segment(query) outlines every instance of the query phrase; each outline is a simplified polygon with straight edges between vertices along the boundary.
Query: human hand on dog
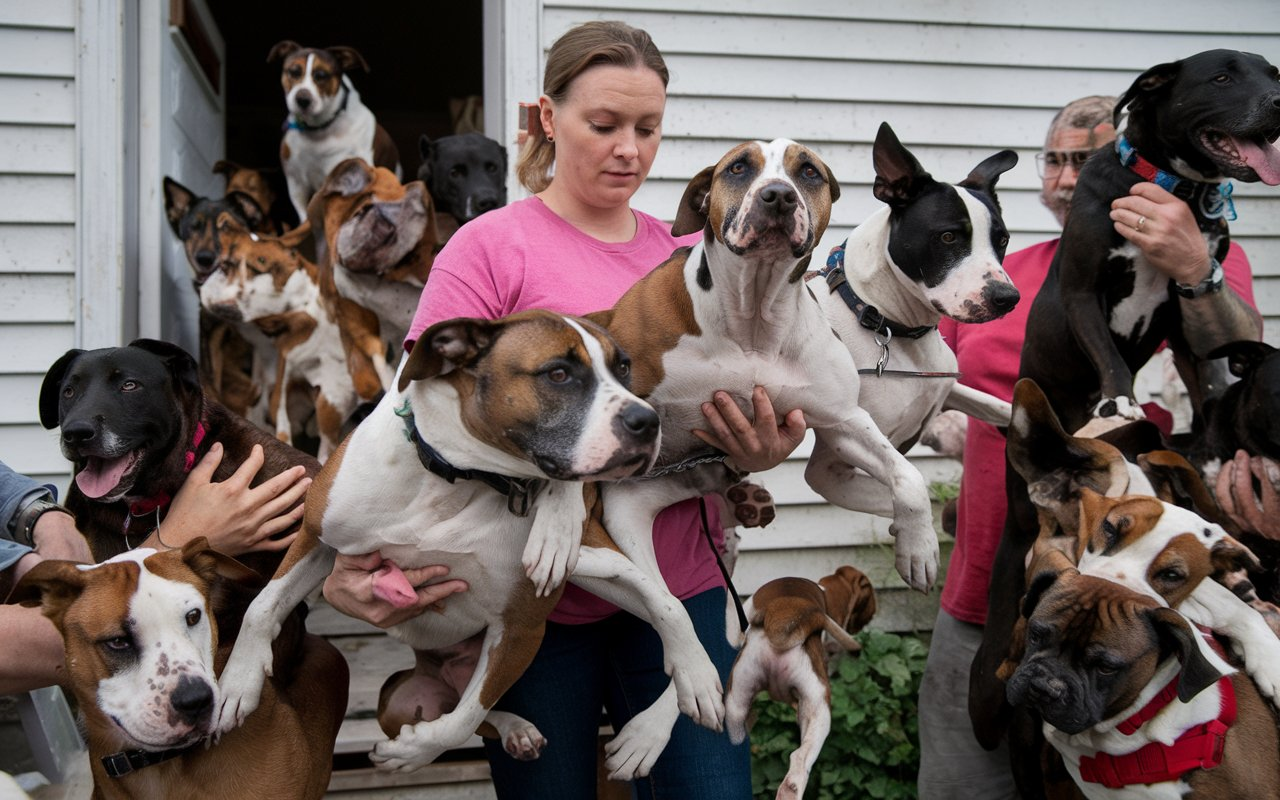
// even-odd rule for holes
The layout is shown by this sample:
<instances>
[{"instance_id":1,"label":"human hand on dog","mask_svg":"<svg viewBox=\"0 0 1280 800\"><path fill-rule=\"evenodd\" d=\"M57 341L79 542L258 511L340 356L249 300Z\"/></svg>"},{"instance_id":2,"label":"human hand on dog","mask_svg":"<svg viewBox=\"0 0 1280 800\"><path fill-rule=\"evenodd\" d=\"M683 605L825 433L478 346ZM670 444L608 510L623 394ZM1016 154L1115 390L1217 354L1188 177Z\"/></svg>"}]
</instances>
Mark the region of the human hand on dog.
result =
<instances>
[{"instance_id":1,"label":"human hand on dog","mask_svg":"<svg viewBox=\"0 0 1280 800\"><path fill-rule=\"evenodd\" d=\"M387 566L395 566L383 559L379 552L359 555L337 555L334 566L323 587L323 595L334 608L349 616L364 620L380 628L388 628L415 617L428 609L443 611L445 598L455 593L468 590L469 586L464 580L456 579L425 585L428 581L445 576L449 571L448 566L436 565L402 570L403 576L414 589L416 598L408 604L393 603L381 598L374 589L380 570Z\"/></svg>"},{"instance_id":2,"label":"human hand on dog","mask_svg":"<svg viewBox=\"0 0 1280 800\"><path fill-rule=\"evenodd\" d=\"M161 530L151 535L145 544L163 549L180 547L197 536L207 536L211 548L232 556L254 551L277 551L285 549L293 542L297 532L278 538L272 538L290 528L302 518L304 506L299 504L311 482L302 466L295 466L253 488L249 485L265 461L262 447L255 444L249 456L232 475L220 482L213 482L212 477L225 454L221 443L215 442L193 469L175 497Z\"/></svg>"},{"instance_id":3,"label":"human hand on dog","mask_svg":"<svg viewBox=\"0 0 1280 800\"><path fill-rule=\"evenodd\" d=\"M702 403L701 409L712 432L696 429L691 432L701 441L723 451L731 457L738 468L748 472L761 472L777 466L793 452L803 439L806 428L803 412L797 408L787 413L780 424L769 396L763 387L757 385L753 392L753 420L748 419L727 392L716 391L711 402Z\"/></svg>"},{"instance_id":4,"label":"human hand on dog","mask_svg":"<svg viewBox=\"0 0 1280 800\"><path fill-rule=\"evenodd\" d=\"M1280 464L1261 456L1250 456L1245 450L1238 450L1234 459L1223 464L1216 481L1215 492L1220 507L1229 518L1244 530L1258 534L1270 539L1280 539L1280 491L1276 488L1280 480ZM1253 478L1257 478L1260 485L1260 496L1254 492Z\"/></svg>"},{"instance_id":5,"label":"human hand on dog","mask_svg":"<svg viewBox=\"0 0 1280 800\"><path fill-rule=\"evenodd\" d=\"M1210 273L1210 254L1189 205L1154 183L1143 181L1131 187L1129 195L1118 198L1112 202L1110 215L1117 233L1140 248L1150 264L1176 282L1191 285L1197 284Z\"/></svg>"}]
</instances>

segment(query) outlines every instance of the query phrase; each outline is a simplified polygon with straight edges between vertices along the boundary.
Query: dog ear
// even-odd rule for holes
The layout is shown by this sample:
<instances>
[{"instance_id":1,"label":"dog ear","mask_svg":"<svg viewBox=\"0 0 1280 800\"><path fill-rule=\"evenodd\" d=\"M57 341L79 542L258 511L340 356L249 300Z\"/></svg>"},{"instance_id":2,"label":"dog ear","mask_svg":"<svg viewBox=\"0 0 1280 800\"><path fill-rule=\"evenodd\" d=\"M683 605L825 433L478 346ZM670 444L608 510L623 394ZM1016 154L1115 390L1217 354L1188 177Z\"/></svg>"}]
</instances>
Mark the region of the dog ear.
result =
<instances>
[{"instance_id":1,"label":"dog ear","mask_svg":"<svg viewBox=\"0 0 1280 800\"><path fill-rule=\"evenodd\" d=\"M186 350L175 344L163 341L144 338L132 340L128 346L135 347L151 353L162 359L178 385L187 391L199 394L201 390L197 364L195 360Z\"/></svg>"},{"instance_id":2,"label":"dog ear","mask_svg":"<svg viewBox=\"0 0 1280 800\"><path fill-rule=\"evenodd\" d=\"M1142 73L1118 100L1113 110L1113 124L1116 129L1120 129L1124 109L1132 104L1139 106L1143 105L1145 100L1177 77L1181 69L1182 61L1175 61L1154 66Z\"/></svg>"},{"instance_id":3,"label":"dog ear","mask_svg":"<svg viewBox=\"0 0 1280 800\"><path fill-rule=\"evenodd\" d=\"M87 351L80 349L71 349L58 358L45 374L39 395L39 417L44 428L51 429L58 427L59 423L59 410L61 390L61 385L67 371L75 360Z\"/></svg>"},{"instance_id":4,"label":"dog ear","mask_svg":"<svg viewBox=\"0 0 1280 800\"><path fill-rule=\"evenodd\" d=\"M1230 535L1226 535L1211 546L1210 553L1210 560L1214 570L1214 575L1223 574L1240 570L1257 572L1262 571L1262 564L1256 555L1245 545Z\"/></svg>"},{"instance_id":5,"label":"dog ear","mask_svg":"<svg viewBox=\"0 0 1280 800\"><path fill-rule=\"evenodd\" d=\"M1182 665L1176 694L1181 702L1188 702L1227 673L1223 668L1230 668L1218 658L1219 664L1214 664L1205 654L1202 648L1200 635L1182 615L1168 607L1155 607L1145 612L1162 644L1178 654Z\"/></svg>"},{"instance_id":6,"label":"dog ear","mask_svg":"<svg viewBox=\"0 0 1280 800\"><path fill-rule=\"evenodd\" d=\"M302 46L291 40L283 40L274 45L269 52L267 59L267 63L271 63L278 60L283 60L293 53L301 49Z\"/></svg>"},{"instance_id":7,"label":"dog ear","mask_svg":"<svg viewBox=\"0 0 1280 800\"><path fill-rule=\"evenodd\" d=\"M163 191L165 198L166 217L175 235L181 237L180 222L198 198L194 193L167 175L163 180Z\"/></svg>"},{"instance_id":8,"label":"dog ear","mask_svg":"<svg viewBox=\"0 0 1280 800\"><path fill-rule=\"evenodd\" d=\"M211 173L221 175L227 180L230 181L236 173L245 168L235 162L223 159L220 159L214 163L211 169Z\"/></svg>"},{"instance_id":9,"label":"dog ear","mask_svg":"<svg viewBox=\"0 0 1280 800\"><path fill-rule=\"evenodd\" d=\"M345 197L351 197L364 191L373 181L372 169L362 158L354 157L345 160L336 165L330 172L317 195L331 195L335 194Z\"/></svg>"},{"instance_id":10,"label":"dog ear","mask_svg":"<svg viewBox=\"0 0 1280 800\"><path fill-rule=\"evenodd\" d=\"M707 224L709 216L709 194L715 167L711 166L704 169L692 178L686 188L678 207L676 217L672 225L672 236L681 236L703 230Z\"/></svg>"},{"instance_id":11,"label":"dog ear","mask_svg":"<svg viewBox=\"0 0 1280 800\"><path fill-rule=\"evenodd\" d=\"M181 559L190 569L211 585L217 580L222 579L256 587L262 584L262 578L258 573L232 557L210 548L207 537L197 536L184 544L181 550Z\"/></svg>"},{"instance_id":12,"label":"dog ear","mask_svg":"<svg viewBox=\"0 0 1280 800\"><path fill-rule=\"evenodd\" d=\"M1272 353L1276 352L1276 348L1264 342L1250 341L1237 341L1216 348L1207 355L1208 359L1228 358L1228 370L1236 377L1242 377L1253 370Z\"/></svg>"},{"instance_id":13,"label":"dog ear","mask_svg":"<svg viewBox=\"0 0 1280 800\"><path fill-rule=\"evenodd\" d=\"M303 244L312 234L310 219L302 221L300 225L274 238L274 240L286 247L294 249L299 249Z\"/></svg>"},{"instance_id":14,"label":"dog ear","mask_svg":"<svg viewBox=\"0 0 1280 800\"><path fill-rule=\"evenodd\" d=\"M346 46L335 46L325 48L325 50L334 55L337 61L344 71L350 71L355 68L358 67L366 73L371 72L371 69L361 54L354 48Z\"/></svg>"},{"instance_id":15,"label":"dog ear","mask_svg":"<svg viewBox=\"0 0 1280 800\"><path fill-rule=\"evenodd\" d=\"M41 606L41 611L61 632L63 618L67 609L81 594L86 584L86 573L73 562L61 560L45 560L38 563L27 572L14 588L7 601L28 607Z\"/></svg>"},{"instance_id":16,"label":"dog ear","mask_svg":"<svg viewBox=\"0 0 1280 800\"><path fill-rule=\"evenodd\" d=\"M252 197L242 192L234 191L226 195L225 200L229 202L241 216L243 220L251 230L260 230L266 223L266 213Z\"/></svg>"},{"instance_id":17,"label":"dog ear","mask_svg":"<svg viewBox=\"0 0 1280 800\"><path fill-rule=\"evenodd\" d=\"M887 122L882 122L873 145L873 163L876 176L872 193L876 198L892 207L900 207L918 195L933 179L917 160L901 143Z\"/></svg>"},{"instance_id":18,"label":"dog ear","mask_svg":"<svg viewBox=\"0 0 1280 800\"><path fill-rule=\"evenodd\" d=\"M1002 150L979 163L959 185L979 190L994 197L994 192L999 176L1016 166L1018 159L1017 152L1010 150Z\"/></svg>"},{"instance_id":19,"label":"dog ear","mask_svg":"<svg viewBox=\"0 0 1280 800\"><path fill-rule=\"evenodd\" d=\"M490 347L495 337L498 326L493 321L474 318L456 318L435 324L423 332L412 349L402 370L398 386L400 392L404 392L411 381L427 379L447 374L453 370L470 364Z\"/></svg>"},{"instance_id":20,"label":"dog ear","mask_svg":"<svg viewBox=\"0 0 1280 800\"><path fill-rule=\"evenodd\" d=\"M430 174L432 160L434 159L437 148L435 142L425 134L421 134L419 140L419 149L422 162L422 169L426 170L426 176L422 176L425 181Z\"/></svg>"},{"instance_id":21,"label":"dog ear","mask_svg":"<svg viewBox=\"0 0 1280 800\"><path fill-rule=\"evenodd\" d=\"M1159 499L1192 511L1208 520L1223 525L1227 519L1218 506L1199 472L1180 454L1167 450L1157 450L1137 456L1137 463L1152 484Z\"/></svg>"}]
</instances>

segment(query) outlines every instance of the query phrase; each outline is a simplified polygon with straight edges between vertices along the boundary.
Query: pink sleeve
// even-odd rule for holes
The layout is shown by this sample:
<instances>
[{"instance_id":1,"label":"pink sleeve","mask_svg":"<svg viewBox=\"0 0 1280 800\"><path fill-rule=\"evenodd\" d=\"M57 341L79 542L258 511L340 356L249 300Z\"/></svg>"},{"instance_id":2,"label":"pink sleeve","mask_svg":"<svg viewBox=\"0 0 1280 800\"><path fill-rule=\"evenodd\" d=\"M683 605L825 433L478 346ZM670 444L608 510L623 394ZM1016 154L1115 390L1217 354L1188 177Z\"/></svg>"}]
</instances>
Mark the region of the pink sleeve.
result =
<instances>
[{"instance_id":1,"label":"pink sleeve","mask_svg":"<svg viewBox=\"0 0 1280 800\"><path fill-rule=\"evenodd\" d=\"M1242 248L1237 243L1231 242L1227 255L1222 264L1225 281L1239 297L1256 310L1257 308L1253 287L1253 276L1250 263Z\"/></svg>"},{"instance_id":2,"label":"pink sleeve","mask_svg":"<svg viewBox=\"0 0 1280 800\"><path fill-rule=\"evenodd\" d=\"M416 312L405 341L408 350L425 329L438 322L457 317L498 318L506 313L488 249L485 245L484 237L475 235L476 227L463 225L437 256L420 297ZM503 268L511 270L509 263Z\"/></svg>"}]
</instances>

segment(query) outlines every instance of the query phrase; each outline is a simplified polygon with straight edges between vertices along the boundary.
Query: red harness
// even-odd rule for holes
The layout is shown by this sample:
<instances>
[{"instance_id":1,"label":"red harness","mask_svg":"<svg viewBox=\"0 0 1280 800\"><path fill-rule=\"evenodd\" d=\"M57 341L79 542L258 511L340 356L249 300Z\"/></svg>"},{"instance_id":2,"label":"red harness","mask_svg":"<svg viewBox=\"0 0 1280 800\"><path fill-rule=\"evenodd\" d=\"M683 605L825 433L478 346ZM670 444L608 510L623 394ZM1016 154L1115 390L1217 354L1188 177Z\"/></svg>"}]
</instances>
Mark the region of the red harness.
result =
<instances>
[{"instance_id":1,"label":"red harness","mask_svg":"<svg viewBox=\"0 0 1280 800\"><path fill-rule=\"evenodd\" d=\"M1153 742L1129 754L1117 756L1099 752L1094 756L1081 756L1079 767L1082 780L1115 789L1129 785L1159 783L1175 780L1192 769L1211 769L1221 764L1226 733L1236 720L1237 712L1235 692L1229 676L1223 676L1218 682L1221 699L1220 711L1217 718L1188 729L1171 745ZM1175 677L1144 707L1118 725L1115 729L1126 735L1134 733L1176 698L1179 675ZM1210 639L1217 651L1217 643Z\"/></svg>"},{"instance_id":2,"label":"red harness","mask_svg":"<svg viewBox=\"0 0 1280 800\"><path fill-rule=\"evenodd\" d=\"M126 516L123 527L127 533L132 518L150 514L166 507L172 499L167 493L161 492L155 495L133 502L129 506L129 516ZM198 421L193 436L192 444L185 454L184 463L184 473L190 473L195 464L197 451L206 435L206 430L203 421Z\"/></svg>"}]
</instances>

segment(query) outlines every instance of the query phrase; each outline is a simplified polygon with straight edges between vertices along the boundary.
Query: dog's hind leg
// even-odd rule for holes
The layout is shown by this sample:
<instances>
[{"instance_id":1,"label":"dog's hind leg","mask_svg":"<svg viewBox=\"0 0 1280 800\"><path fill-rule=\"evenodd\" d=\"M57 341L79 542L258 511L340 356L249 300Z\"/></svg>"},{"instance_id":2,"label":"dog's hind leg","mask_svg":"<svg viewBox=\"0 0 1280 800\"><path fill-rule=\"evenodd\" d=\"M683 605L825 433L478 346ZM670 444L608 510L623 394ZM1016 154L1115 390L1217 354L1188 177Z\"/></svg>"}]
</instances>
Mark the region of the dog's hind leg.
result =
<instances>
[{"instance_id":1,"label":"dog's hind leg","mask_svg":"<svg viewBox=\"0 0 1280 800\"><path fill-rule=\"evenodd\" d=\"M808 662L805 669L796 669L791 672L793 679L792 691L797 699L797 720L800 729L801 745L790 754L788 771L777 793L778 800L801 800L804 794L808 778L831 728L830 693L825 678L826 662L820 637L811 637L803 646Z\"/></svg>"},{"instance_id":2,"label":"dog's hind leg","mask_svg":"<svg viewBox=\"0 0 1280 800\"><path fill-rule=\"evenodd\" d=\"M985 392L956 383L944 402L943 408L958 410L972 417L997 427L1007 427L1010 423L1012 412L1011 404Z\"/></svg>"}]
</instances>

